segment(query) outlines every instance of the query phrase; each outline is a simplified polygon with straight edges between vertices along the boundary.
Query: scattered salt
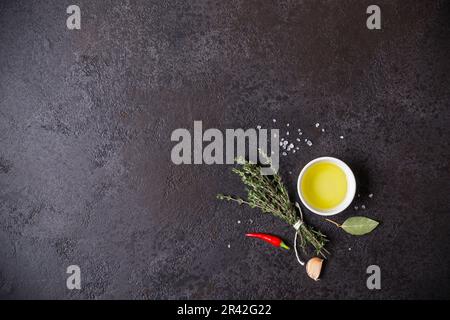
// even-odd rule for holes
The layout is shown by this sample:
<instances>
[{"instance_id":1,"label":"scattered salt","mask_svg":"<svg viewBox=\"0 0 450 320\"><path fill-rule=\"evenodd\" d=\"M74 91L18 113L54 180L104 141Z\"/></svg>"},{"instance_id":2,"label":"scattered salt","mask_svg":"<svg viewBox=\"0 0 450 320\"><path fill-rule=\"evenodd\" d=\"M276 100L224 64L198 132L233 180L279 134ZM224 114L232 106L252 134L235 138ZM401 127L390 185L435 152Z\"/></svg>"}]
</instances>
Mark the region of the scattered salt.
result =
<instances>
[{"instance_id":1,"label":"scattered salt","mask_svg":"<svg viewBox=\"0 0 450 320\"><path fill-rule=\"evenodd\" d=\"M288 127L291 125L288 123L285 125Z\"/></svg>"},{"instance_id":2,"label":"scattered salt","mask_svg":"<svg viewBox=\"0 0 450 320\"><path fill-rule=\"evenodd\" d=\"M242 222L239 220L236 222L239 224Z\"/></svg>"},{"instance_id":3,"label":"scattered salt","mask_svg":"<svg viewBox=\"0 0 450 320\"><path fill-rule=\"evenodd\" d=\"M321 125L318 123L316 123L315 126L317 128Z\"/></svg>"},{"instance_id":4,"label":"scattered salt","mask_svg":"<svg viewBox=\"0 0 450 320\"><path fill-rule=\"evenodd\" d=\"M298 138L296 138L296 141L300 142L300 139Z\"/></svg>"},{"instance_id":5,"label":"scattered salt","mask_svg":"<svg viewBox=\"0 0 450 320\"><path fill-rule=\"evenodd\" d=\"M344 139L344 135L343 137L341 134L340 139Z\"/></svg>"},{"instance_id":6,"label":"scattered salt","mask_svg":"<svg viewBox=\"0 0 450 320\"><path fill-rule=\"evenodd\" d=\"M283 152L282 155L285 156L288 154L285 152Z\"/></svg>"},{"instance_id":7,"label":"scattered salt","mask_svg":"<svg viewBox=\"0 0 450 320\"><path fill-rule=\"evenodd\" d=\"M357 210L358 210L358 206L354 206L354 209Z\"/></svg>"},{"instance_id":8,"label":"scattered salt","mask_svg":"<svg viewBox=\"0 0 450 320\"><path fill-rule=\"evenodd\" d=\"M261 129L261 125L257 125L258 126L256 127L259 131Z\"/></svg>"},{"instance_id":9,"label":"scattered salt","mask_svg":"<svg viewBox=\"0 0 450 320\"><path fill-rule=\"evenodd\" d=\"M373 196L372 192L371 194L368 195L369 198L372 198Z\"/></svg>"},{"instance_id":10,"label":"scattered salt","mask_svg":"<svg viewBox=\"0 0 450 320\"><path fill-rule=\"evenodd\" d=\"M320 130L323 132L325 132L325 129L323 128Z\"/></svg>"},{"instance_id":11,"label":"scattered salt","mask_svg":"<svg viewBox=\"0 0 450 320\"><path fill-rule=\"evenodd\" d=\"M226 246L229 248L232 246L229 244Z\"/></svg>"},{"instance_id":12,"label":"scattered salt","mask_svg":"<svg viewBox=\"0 0 450 320\"><path fill-rule=\"evenodd\" d=\"M362 205L361 207L364 211L366 209L365 205Z\"/></svg>"},{"instance_id":13,"label":"scattered salt","mask_svg":"<svg viewBox=\"0 0 450 320\"><path fill-rule=\"evenodd\" d=\"M309 140L308 139L307 144L308 146L312 146L312 142Z\"/></svg>"},{"instance_id":14,"label":"scattered salt","mask_svg":"<svg viewBox=\"0 0 450 320\"><path fill-rule=\"evenodd\" d=\"M287 130L286 135L289 135L289 131L288 132Z\"/></svg>"},{"instance_id":15,"label":"scattered salt","mask_svg":"<svg viewBox=\"0 0 450 320\"><path fill-rule=\"evenodd\" d=\"M277 120L275 119L271 120L275 123Z\"/></svg>"}]
</instances>

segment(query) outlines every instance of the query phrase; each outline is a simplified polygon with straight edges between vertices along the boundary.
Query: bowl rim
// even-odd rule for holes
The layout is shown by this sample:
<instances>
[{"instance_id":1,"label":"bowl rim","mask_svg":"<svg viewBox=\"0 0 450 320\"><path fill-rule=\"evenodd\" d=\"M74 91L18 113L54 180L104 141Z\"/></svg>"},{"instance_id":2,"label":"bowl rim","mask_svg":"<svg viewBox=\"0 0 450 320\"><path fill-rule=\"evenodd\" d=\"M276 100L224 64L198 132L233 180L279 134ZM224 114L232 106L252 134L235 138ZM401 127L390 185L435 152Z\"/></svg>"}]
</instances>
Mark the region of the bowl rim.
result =
<instances>
[{"instance_id":1,"label":"bowl rim","mask_svg":"<svg viewBox=\"0 0 450 320\"><path fill-rule=\"evenodd\" d=\"M314 159L308 162L302 169L299 174L297 181L297 192L302 203L306 208L312 212L322 216L331 216L339 213L345 210L352 202L356 193L356 180L352 170L345 162L337 158L328 156L322 156ZM340 167L344 172L346 176L347 182L347 193L344 200L337 206L333 208L326 210L321 210L314 207L309 204L304 198L301 191L301 181L307 169L312 165L319 162L325 162L325 161L334 163Z\"/></svg>"}]
</instances>

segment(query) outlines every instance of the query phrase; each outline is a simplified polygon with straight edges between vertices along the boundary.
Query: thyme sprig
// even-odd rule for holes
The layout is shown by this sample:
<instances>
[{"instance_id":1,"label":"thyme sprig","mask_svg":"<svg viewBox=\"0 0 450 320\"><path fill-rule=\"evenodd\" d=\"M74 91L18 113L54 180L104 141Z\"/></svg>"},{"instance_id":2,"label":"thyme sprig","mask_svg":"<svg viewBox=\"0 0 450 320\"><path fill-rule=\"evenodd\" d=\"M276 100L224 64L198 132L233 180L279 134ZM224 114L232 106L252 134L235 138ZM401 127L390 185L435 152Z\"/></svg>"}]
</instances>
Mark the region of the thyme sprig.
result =
<instances>
[{"instance_id":1,"label":"thyme sprig","mask_svg":"<svg viewBox=\"0 0 450 320\"><path fill-rule=\"evenodd\" d=\"M246 187L247 195L247 199L235 196L218 194L217 199L236 202L240 205L247 205L253 208L258 208L264 213L270 214L283 220L293 227L300 219L294 205L290 200L287 189L283 183L279 174L275 173L271 176L261 174L261 167L258 165L245 160L239 159L240 166L232 169L232 172L238 175ZM324 247L327 241L326 236L319 231L307 225L303 222L297 231L299 240L299 245L306 254L307 245L311 245L315 250L316 254L324 257L329 253Z\"/></svg>"}]
</instances>

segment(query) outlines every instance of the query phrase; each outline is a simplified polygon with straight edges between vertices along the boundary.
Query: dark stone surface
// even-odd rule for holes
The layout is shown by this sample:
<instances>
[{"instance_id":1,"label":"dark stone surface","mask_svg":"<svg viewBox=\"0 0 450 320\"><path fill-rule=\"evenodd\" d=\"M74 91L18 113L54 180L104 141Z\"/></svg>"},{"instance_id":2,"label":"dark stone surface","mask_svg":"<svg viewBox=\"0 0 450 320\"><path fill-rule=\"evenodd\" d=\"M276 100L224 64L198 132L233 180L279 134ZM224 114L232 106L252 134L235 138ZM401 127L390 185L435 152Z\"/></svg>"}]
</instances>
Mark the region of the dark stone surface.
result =
<instances>
[{"instance_id":1,"label":"dark stone surface","mask_svg":"<svg viewBox=\"0 0 450 320\"><path fill-rule=\"evenodd\" d=\"M0 5L0 298L138 298L272 298L276 299L345 298L450 298L449 199L450 7L448 1L376 1L382 10L382 30L370 31L365 27L366 7L374 1L76 1L82 9L82 30L69 32L66 27L66 1L11 1L1 0ZM273 117L281 129L288 121L293 128L301 128L314 144L309 148L304 143L298 153L281 158L281 171L291 190L295 190L295 176L306 162L319 155L334 155L348 162L357 174L360 196L350 208L334 218L339 222L360 212L383 222L375 232L362 238L350 237L309 212L306 219L329 235L331 255L320 283L309 280L292 254L243 237L245 231L266 231L281 235L292 243L292 230L282 222L251 209L241 208L214 199L217 192L242 192L239 180L230 173L230 166L174 166L170 160L170 133L178 127L192 128L194 120L202 120L205 127L228 128L271 127ZM82 271L82 291L68 291L65 286L67 265L79 264ZM366 288L366 268L375 263L382 269L382 290L372 292ZM318 121L327 130L324 134L313 126ZM364 205L368 209L355 211L352 207Z\"/></svg>"}]
</instances>

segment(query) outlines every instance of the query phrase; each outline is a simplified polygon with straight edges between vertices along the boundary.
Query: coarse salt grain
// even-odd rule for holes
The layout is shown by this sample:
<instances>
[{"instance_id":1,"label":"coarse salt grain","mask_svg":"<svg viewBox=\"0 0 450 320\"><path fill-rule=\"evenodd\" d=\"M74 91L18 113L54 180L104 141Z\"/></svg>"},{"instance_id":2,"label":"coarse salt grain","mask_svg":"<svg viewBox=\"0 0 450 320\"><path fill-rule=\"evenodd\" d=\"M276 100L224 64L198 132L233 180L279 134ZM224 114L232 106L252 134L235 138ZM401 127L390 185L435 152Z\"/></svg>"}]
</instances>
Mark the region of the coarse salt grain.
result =
<instances>
[{"instance_id":1,"label":"coarse salt grain","mask_svg":"<svg viewBox=\"0 0 450 320\"><path fill-rule=\"evenodd\" d=\"M283 152L282 155L285 156L288 154L285 152Z\"/></svg>"},{"instance_id":2,"label":"coarse salt grain","mask_svg":"<svg viewBox=\"0 0 450 320\"><path fill-rule=\"evenodd\" d=\"M365 207L367 206L363 205L360 207L364 210L367 208Z\"/></svg>"},{"instance_id":3,"label":"coarse salt grain","mask_svg":"<svg viewBox=\"0 0 450 320\"><path fill-rule=\"evenodd\" d=\"M340 139L344 139L344 135L343 137L341 134Z\"/></svg>"},{"instance_id":4,"label":"coarse salt grain","mask_svg":"<svg viewBox=\"0 0 450 320\"><path fill-rule=\"evenodd\" d=\"M312 146L312 142L309 140L308 139L307 144L308 146Z\"/></svg>"},{"instance_id":5,"label":"coarse salt grain","mask_svg":"<svg viewBox=\"0 0 450 320\"><path fill-rule=\"evenodd\" d=\"M276 119L272 119L273 122L275 123L277 120Z\"/></svg>"},{"instance_id":6,"label":"coarse salt grain","mask_svg":"<svg viewBox=\"0 0 450 320\"><path fill-rule=\"evenodd\" d=\"M372 198L373 196L372 192L371 194L368 195L369 198Z\"/></svg>"},{"instance_id":7,"label":"coarse salt grain","mask_svg":"<svg viewBox=\"0 0 450 320\"><path fill-rule=\"evenodd\" d=\"M321 125L318 123L316 123L315 126L317 128Z\"/></svg>"},{"instance_id":8,"label":"coarse salt grain","mask_svg":"<svg viewBox=\"0 0 450 320\"><path fill-rule=\"evenodd\" d=\"M262 128L261 127L260 125L256 125L258 126L256 127L258 130Z\"/></svg>"}]
</instances>

